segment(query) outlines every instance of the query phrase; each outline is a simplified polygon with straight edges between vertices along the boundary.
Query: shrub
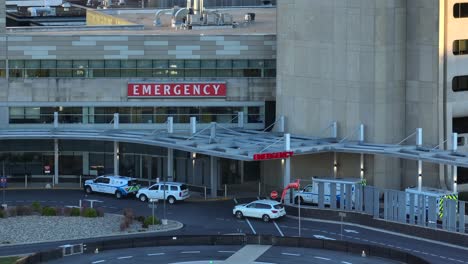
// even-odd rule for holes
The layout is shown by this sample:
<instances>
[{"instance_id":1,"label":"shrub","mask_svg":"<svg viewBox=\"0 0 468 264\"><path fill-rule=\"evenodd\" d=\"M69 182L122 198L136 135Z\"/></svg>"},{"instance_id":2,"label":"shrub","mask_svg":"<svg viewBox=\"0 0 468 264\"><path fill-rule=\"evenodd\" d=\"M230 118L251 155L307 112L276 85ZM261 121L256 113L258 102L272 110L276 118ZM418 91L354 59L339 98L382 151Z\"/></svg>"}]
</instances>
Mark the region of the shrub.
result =
<instances>
[{"instance_id":1,"label":"shrub","mask_svg":"<svg viewBox=\"0 0 468 264\"><path fill-rule=\"evenodd\" d=\"M97 211L93 208L85 208L82 215L84 217L94 218L97 217Z\"/></svg>"},{"instance_id":2,"label":"shrub","mask_svg":"<svg viewBox=\"0 0 468 264\"><path fill-rule=\"evenodd\" d=\"M8 216L12 217L16 217L17 215L17 208L15 207L12 207L8 208Z\"/></svg>"},{"instance_id":3,"label":"shrub","mask_svg":"<svg viewBox=\"0 0 468 264\"><path fill-rule=\"evenodd\" d=\"M132 209L130 208L125 208L123 211L123 215L126 217L131 218L133 219L134 217L134 213Z\"/></svg>"},{"instance_id":4,"label":"shrub","mask_svg":"<svg viewBox=\"0 0 468 264\"><path fill-rule=\"evenodd\" d=\"M130 227L131 224L133 219L131 219L127 217L123 217L120 224L120 230L123 231Z\"/></svg>"},{"instance_id":5,"label":"shrub","mask_svg":"<svg viewBox=\"0 0 468 264\"><path fill-rule=\"evenodd\" d=\"M42 210L42 215L45 216L56 216L57 214L56 209L52 207L43 207Z\"/></svg>"},{"instance_id":6,"label":"shrub","mask_svg":"<svg viewBox=\"0 0 468 264\"><path fill-rule=\"evenodd\" d=\"M32 214L33 213L33 209L31 207L27 206L17 206L16 208L17 216L27 216Z\"/></svg>"},{"instance_id":7,"label":"shrub","mask_svg":"<svg viewBox=\"0 0 468 264\"><path fill-rule=\"evenodd\" d=\"M81 215L80 208L76 208L76 207L74 208L70 208L70 216L75 216L73 217L79 216Z\"/></svg>"},{"instance_id":8,"label":"shrub","mask_svg":"<svg viewBox=\"0 0 468 264\"><path fill-rule=\"evenodd\" d=\"M148 216L145 220L143 224L143 228L146 224L147 228L149 225L153 225L153 220L154 218L154 225L158 225L161 224L160 220L156 217L152 218L154 217L152 216Z\"/></svg>"},{"instance_id":9,"label":"shrub","mask_svg":"<svg viewBox=\"0 0 468 264\"><path fill-rule=\"evenodd\" d=\"M100 207L96 209L97 213L98 218L99 217L103 217L104 215L104 209Z\"/></svg>"},{"instance_id":10,"label":"shrub","mask_svg":"<svg viewBox=\"0 0 468 264\"><path fill-rule=\"evenodd\" d=\"M36 212L40 212L41 210L41 206L39 202L35 201L36 202L33 202L31 206L34 211Z\"/></svg>"},{"instance_id":11,"label":"shrub","mask_svg":"<svg viewBox=\"0 0 468 264\"><path fill-rule=\"evenodd\" d=\"M6 216L6 215L3 209L0 209L0 218L5 218Z\"/></svg>"}]
</instances>

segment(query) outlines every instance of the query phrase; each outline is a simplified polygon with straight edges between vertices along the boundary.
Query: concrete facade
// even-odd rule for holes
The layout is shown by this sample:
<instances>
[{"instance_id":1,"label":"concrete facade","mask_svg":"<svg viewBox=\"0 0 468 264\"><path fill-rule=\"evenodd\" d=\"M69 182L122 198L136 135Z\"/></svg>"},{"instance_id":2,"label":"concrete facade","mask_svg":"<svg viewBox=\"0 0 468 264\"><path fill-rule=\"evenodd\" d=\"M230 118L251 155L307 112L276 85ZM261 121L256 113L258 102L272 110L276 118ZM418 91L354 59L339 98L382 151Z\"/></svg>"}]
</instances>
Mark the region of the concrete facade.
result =
<instances>
[{"instance_id":1,"label":"concrete facade","mask_svg":"<svg viewBox=\"0 0 468 264\"><path fill-rule=\"evenodd\" d=\"M438 0L410 1L403 0L387 1L364 0L358 1L327 1L279 0L278 5L278 34L277 114L286 116L286 132L324 137L331 134L327 128L334 121L338 121L338 138L357 139L357 128L360 123L365 124L365 142L396 144L411 134L419 127L423 128L423 146L435 146L445 141L443 109L444 101L443 89L444 63L441 58L445 52L440 47L441 39L439 20L444 27L442 10ZM404 161L399 159L379 156L365 156L364 175L372 185L385 188L402 189L417 183L416 161ZM359 160L354 155L338 154L338 176L359 177ZM309 155L308 163L320 160L315 166L311 166L307 173L297 173L297 177L326 176L321 174L333 166L333 157ZM423 164L423 186L443 187L444 170L433 164ZM414 144L416 138L412 137L409 143ZM330 170L328 176L334 177Z\"/></svg>"}]
</instances>

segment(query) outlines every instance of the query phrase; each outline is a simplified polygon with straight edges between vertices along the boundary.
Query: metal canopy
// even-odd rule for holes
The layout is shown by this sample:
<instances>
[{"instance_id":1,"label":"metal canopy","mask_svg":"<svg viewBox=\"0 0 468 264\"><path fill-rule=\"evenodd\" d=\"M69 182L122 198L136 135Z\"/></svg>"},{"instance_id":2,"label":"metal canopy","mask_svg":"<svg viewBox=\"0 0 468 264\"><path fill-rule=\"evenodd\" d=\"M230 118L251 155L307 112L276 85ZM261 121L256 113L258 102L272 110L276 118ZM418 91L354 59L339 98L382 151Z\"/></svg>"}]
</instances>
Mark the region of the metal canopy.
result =
<instances>
[{"instance_id":1,"label":"metal canopy","mask_svg":"<svg viewBox=\"0 0 468 264\"><path fill-rule=\"evenodd\" d=\"M16 129L0 130L0 140L31 139L97 140L133 143L149 145L203 154L237 160L250 161L254 160L253 155L258 153L285 152L284 133L254 131L237 128L227 128L215 124L213 129L209 127L193 135L187 130L170 133L165 130L135 130L113 129L69 129L65 128L39 129ZM317 138L295 135L291 135L290 146L295 155L301 155L330 152L355 153L382 155L405 159L420 160L426 162L458 166L463 167L468 167L468 153L462 153L454 151L434 149L409 145L374 144L365 142L340 140L336 138Z\"/></svg>"}]
</instances>

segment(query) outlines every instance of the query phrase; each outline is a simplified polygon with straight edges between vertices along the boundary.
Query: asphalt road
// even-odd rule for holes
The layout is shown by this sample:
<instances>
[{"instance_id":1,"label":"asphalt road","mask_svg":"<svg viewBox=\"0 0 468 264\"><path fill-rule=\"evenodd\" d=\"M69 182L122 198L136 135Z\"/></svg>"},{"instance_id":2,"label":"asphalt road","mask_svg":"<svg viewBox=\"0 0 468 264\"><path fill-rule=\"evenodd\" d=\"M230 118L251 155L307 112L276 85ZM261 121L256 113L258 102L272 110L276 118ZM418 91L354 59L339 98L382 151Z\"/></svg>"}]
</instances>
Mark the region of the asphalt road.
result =
<instances>
[{"instance_id":1,"label":"asphalt road","mask_svg":"<svg viewBox=\"0 0 468 264\"><path fill-rule=\"evenodd\" d=\"M115 250L94 254L71 256L56 261L48 262L52 264L62 264L60 263L72 264L93 263L91 264L106 263L159 263L163 264L168 263L176 263L198 261L202 261L207 264L214 261L224 261L230 257L243 247L239 246L194 246L189 248L181 246L170 246L172 247L141 248L122 250ZM255 261L265 264L270 263L294 264L303 263L324 264L341 263L339 264L368 263L376 264L399 263L384 259L371 257L363 257L340 252L332 252L324 250L282 247L271 247Z\"/></svg>"},{"instance_id":2,"label":"asphalt road","mask_svg":"<svg viewBox=\"0 0 468 264\"><path fill-rule=\"evenodd\" d=\"M245 219L239 220L232 216L232 209L236 202L240 203L249 202L253 199L239 199L235 200L202 202L187 201L172 205L166 204L166 217L184 223L184 229L172 232L164 233L164 235L227 234L237 233L258 234L267 234L279 236L299 236L299 223L297 219L287 217L267 223L254 219ZM308 221L302 218L301 225L301 236L326 239L345 240L394 248L420 256L434 263L449 263L468 264L468 248L455 247L381 231L364 228L352 225L343 225L343 237L341 233L341 225L320 221ZM136 215L150 215L151 211L147 203L143 203L133 198L118 200L112 196L96 194L86 195L82 191L60 190L33 190L7 191L6 198L8 204L13 205L30 204L34 201L38 201L45 205L78 205L78 199L95 199L103 202L94 204L102 208L107 212L114 213L122 213L123 209L132 208ZM46 243L16 246L0 246L0 255L9 255L32 252L69 243L70 241ZM164 207L160 202L155 214L160 218L164 218ZM85 242L90 240L79 240Z\"/></svg>"}]
</instances>

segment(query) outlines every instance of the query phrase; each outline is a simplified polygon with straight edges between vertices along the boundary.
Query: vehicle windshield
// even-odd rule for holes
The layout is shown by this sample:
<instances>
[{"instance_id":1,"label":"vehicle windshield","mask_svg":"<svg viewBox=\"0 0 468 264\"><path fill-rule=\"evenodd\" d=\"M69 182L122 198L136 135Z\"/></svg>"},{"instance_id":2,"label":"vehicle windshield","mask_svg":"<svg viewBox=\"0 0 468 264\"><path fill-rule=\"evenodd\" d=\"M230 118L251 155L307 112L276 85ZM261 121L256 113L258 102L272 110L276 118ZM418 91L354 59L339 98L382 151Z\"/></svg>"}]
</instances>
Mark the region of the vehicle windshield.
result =
<instances>
[{"instance_id":1,"label":"vehicle windshield","mask_svg":"<svg viewBox=\"0 0 468 264\"><path fill-rule=\"evenodd\" d=\"M188 186L184 184L183 183L180 187L181 191L187 190L188 188Z\"/></svg>"},{"instance_id":2,"label":"vehicle windshield","mask_svg":"<svg viewBox=\"0 0 468 264\"><path fill-rule=\"evenodd\" d=\"M283 207L283 205L282 204L281 204L274 205L274 208L277 209L282 209Z\"/></svg>"}]
</instances>

